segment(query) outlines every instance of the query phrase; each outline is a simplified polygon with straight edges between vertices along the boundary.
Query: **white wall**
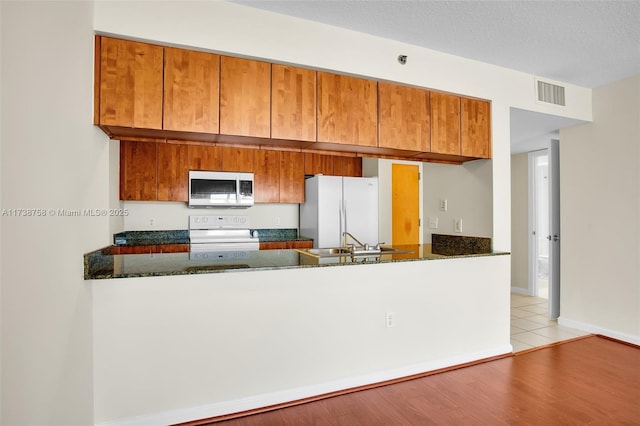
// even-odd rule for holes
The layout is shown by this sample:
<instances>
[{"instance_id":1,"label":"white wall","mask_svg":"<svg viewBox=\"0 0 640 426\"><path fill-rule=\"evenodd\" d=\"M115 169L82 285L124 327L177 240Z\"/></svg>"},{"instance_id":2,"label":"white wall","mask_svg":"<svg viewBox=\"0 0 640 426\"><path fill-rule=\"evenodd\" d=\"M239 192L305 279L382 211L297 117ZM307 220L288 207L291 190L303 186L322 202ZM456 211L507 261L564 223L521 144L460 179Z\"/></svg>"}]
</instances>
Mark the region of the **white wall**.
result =
<instances>
[{"instance_id":1,"label":"white wall","mask_svg":"<svg viewBox=\"0 0 640 426\"><path fill-rule=\"evenodd\" d=\"M44 209L46 216L17 217L2 215L1 263L0 272L2 299L1 369L2 373L2 425L87 425L93 423L93 364L91 287L83 278L83 254L109 243L109 219L105 217L58 217L49 213L49 209L109 208L109 144L107 138L92 125L93 97L93 8L92 2L2 1L1 6L1 188L0 203L2 209Z\"/></svg>"},{"instance_id":2,"label":"white wall","mask_svg":"<svg viewBox=\"0 0 640 426\"><path fill-rule=\"evenodd\" d=\"M124 230L130 231L135 230L173 230L188 229L188 215L243 215L249 217L249 228L273 229L298 228L299 204L255 204L251 208L241 209L218 208L206 209L189 209L185 202L123 202L123 207L128 210L128 215L124 217Z\"/></svg>"},{"instance_id":3,"label":"white wall","mask_svg":"<svg viewBox=\"0 0 640 426\"><path fill-rule=\"evenodd\" d=\"M593 90L593 123L560 130L561 241L561 323L620 338L640 344L640 124L640 75Z\"/></svg>"},{"instance_id":4,"label":"white wall","mask_svg":"<svg viewBox=\"0 0 640 426\"><path fill-rule=\"evenodd\" d=\"M418 373L509 352L509 316L508 255L486 257L253 272L93 281L94 298L96 423L107 425L144 425L176 423L255 408ZM395 326L385 328L386 312L394 312Z\"/></svg>"},{"instance_id":5,"label":"white wall","mask_svg":"<svg viewBox=\"0 0 640 426\"><path fill-rule=\"evenodd\" d=\"M443 164L429 163L424 164L423 182L424 190L424 215L423 222L424 242L431 243L431 234L466 235L471 236L492 237L493 220L492 184L492 160L476 160L457 166ZM462 233L456 233L454 225L456 217L462 219ZM429 226L429 218L438 218L438 228L432 230ZM440 200L447 200L447 212L440 210Z\"/></svg>"},{"instance_id":6,"label":"white wall","mask_svg":"<svg viewBox=\"0 0 640 426\"><path fill-rule=\"evenodd\" d=\"M511 287L520 290L528 290L528 284L528 201L528 152L511 156L511 225Z\"/></svg>"}]
</instances>

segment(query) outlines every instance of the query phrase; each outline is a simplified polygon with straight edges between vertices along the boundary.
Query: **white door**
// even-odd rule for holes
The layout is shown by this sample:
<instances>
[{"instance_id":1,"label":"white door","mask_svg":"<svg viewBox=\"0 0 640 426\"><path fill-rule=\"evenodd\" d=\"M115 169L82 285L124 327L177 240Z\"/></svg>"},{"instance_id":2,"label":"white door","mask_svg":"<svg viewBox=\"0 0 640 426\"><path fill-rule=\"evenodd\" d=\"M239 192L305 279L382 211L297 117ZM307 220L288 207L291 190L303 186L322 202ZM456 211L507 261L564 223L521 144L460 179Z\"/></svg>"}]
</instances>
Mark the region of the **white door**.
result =
<instances>
[{"instance_id":1,"label":"white door","mask_svg":"<svg viewBox=\"0 0 640 426\"><path fill-rule=\"evenodd\" d=\"M550 212L549 207L549 183L548 160L548 149L529 153L529 237L529 294L546 299L548 298L549 288L548 284L549 274L549 243L547 238L550 232L549 227Z\"/></svg>"},{"instance_id":2,"label":"white door","mask_svg":"<svg viewBox=\"0 0 640 426\"><path fill-rule=\"evenodd\" d=\"M550 218L549 225L550 231L548 236L549 242L549 318L558 318L560 315L560 183L559 140L552 140L549 147L549 202Z\"/></svg>"}]
</instances>

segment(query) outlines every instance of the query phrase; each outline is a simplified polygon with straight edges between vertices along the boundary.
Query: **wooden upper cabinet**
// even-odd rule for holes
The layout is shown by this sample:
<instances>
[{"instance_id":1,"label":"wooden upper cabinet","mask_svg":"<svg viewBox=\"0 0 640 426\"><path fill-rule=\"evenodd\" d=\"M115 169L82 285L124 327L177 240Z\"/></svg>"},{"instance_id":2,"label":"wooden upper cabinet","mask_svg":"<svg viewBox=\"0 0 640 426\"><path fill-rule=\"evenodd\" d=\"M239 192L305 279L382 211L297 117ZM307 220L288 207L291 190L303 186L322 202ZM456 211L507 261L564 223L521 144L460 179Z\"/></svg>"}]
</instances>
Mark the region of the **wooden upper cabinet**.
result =
<instances>
[{"instance_id":1,"label":"wooden upper cabinet","mask_svg":"<svg viewBox=\"0 0 640 426\"><path fill-rule=\"evenodd\" d=\"M254 153L255 149L228 147L222 147L222 171L237 172L254 172L254 165L255 157Z\"/></svg>"},{"instance_id":2,"label":"wooden upper cabinet","mask_svg":"<svg viewBox=\"0 0 640 426\"><path fill-rule=\"evenodd\" d=\"M329 175L333 175L334 165L333 156L329 155L313 153L304 153L304 175L314 175L318 174Z\"/></svg>"},{"instance_id":3,"label":"wooden upper cabinet","mask_svg":"<svg viewBox=\"0 0 640 426\"><path fill-rule=\"evenodd\" d=\"M430 139L431 135L430 124L430 91L391 83L378 82L379 110L379 147L426 152L430 151Z\"/></svg>"},{"instance_id":4,"label":"wooden upper cabinet","mask_svg":"<svg viewBox=\"0 0 640 426\"><path fill-rule=\"evenodd\" d=\"M188 145L188 170L213 171L218 171L222 170L222 148L216 146L198 145Z\"/></svg>"},{"instance_id":5,"label":"wooden upper cabinet","mask_svg":"<svg viewBox=\"0 0 640 426\"><path fill-rule=\"evenodd\" d=\"M167 47L166 46L164 60L164 129L168 130L192 132L219 133L219 96L220 74L220 59L219 55L203 52Z\"/></svg>"},{"instance_id":6,"label":"wooden upper cabinet","mask_svg":"<svg viewBox=\"0 0 640 426\"><path fill-rule=\"evenodd\" d=\"M462 98L461 129L461 154L466 157L485 158L491 158L490 102L481 100Z\"/></svg>"},{"instance_id":7,"label":"wooden upper cabinet","mask_svg":"<svg viewBox=\"0 0 640 426\"><path fill-rule=\"evenodd\" d=\"M163 47L144 43L105 37L100 37L100 41L99 98L99 124L104 125L156 129L162 129L163 69Z\"/></svg>"},{"instance_id":8,"label":"wooden upper cabinet","mask_svg":"<svg viewBox=\"0 0 640 426\"><path fill-rule=\"evenodd\" d=\"M318 142L325 142L377 147L377 85L375 81L323 72L318 72Z\"/></svg>"},{"instance_id":9,"label":"wooden upper cabinet","mask_svg":"<svg viewBox=\"0 0 640 426\"><path fill-rule=\"evenodd\" d=\"M316 71L289 66L272 64L271 76L272 80L271 87L271 138L307 141L316 141Z\"/></svg>"},{"instance_id":10,"label":"wooden upper cabinet","mask_svg":"<svg viewBox=\"0 0 640 426\"><path fill-rule=\"evenodd\" d=\"M188 146L186 145L167 143L157 143L157 200L162 201L188 201L188 173L189 169L188 162Z\"/></svg>"},{"instance_id":11,"label":"wooden upper cabinet","mask_svg":"<svg viewBox=\"0 0 640 426\"><path fill-rule=\"evenodd\" d=\"M362 177L362 157L333 156L334 168L333 175L340 176Z\"/></svg>"},{"instance_id":12,"label":"wooden upper cabinet","mask_svg":"<svg viewBox=\"0 0 640 426\"><path fill-rule=\"evenodd\" d=\"M280 192L279 203L303 203L305 190L304 175L304 154L300 152L280 151L280 163L279 167L280 177Z\"/></svg>"},{"instance_id":13,"label":"wooden upper cabinet","mask_svg":"<svg viewBox=\"0 0 640 426\"><path fill-rule=\"evenodd\" d=\"M460 128L460 114L461 102L459 96L436 92L431 92L431 153L461 155L460 146L461 135Z\"/></svg>"},{"instance_id":14,"label":"wooden upper cabinet","mask_svg":"<svg viewBox=\"0 0 640 426\"><path fill-rule=\"evenodd\" d=\"M157 144L148 142L123 141L120 142L120 199L125 200L148 201L157 199Z\"/></svg>"},{"instance_id":15,"label":"wooden upper cabinet","mask_svg":"<svg viewBox=\"0 0 640 426\"><path fill-rule=\"evenodd\" d=\"M220 111L220 134L269 138L270 132L271 116L270 112L271 104L271 64L265 62L222 56L221 60Z\"/></svg>"},{"instance_id":16,"label":"wooden upper cabinet","mask_svg":"<svg viewBox=\"0 0 640 426\"><path fill-rule=\"evenodd\" d=\"M254 201L257 203L278 203L280 195L280 151L259 150L259 149L253 150L254 154Z\"/></svg>"}]
</instances>

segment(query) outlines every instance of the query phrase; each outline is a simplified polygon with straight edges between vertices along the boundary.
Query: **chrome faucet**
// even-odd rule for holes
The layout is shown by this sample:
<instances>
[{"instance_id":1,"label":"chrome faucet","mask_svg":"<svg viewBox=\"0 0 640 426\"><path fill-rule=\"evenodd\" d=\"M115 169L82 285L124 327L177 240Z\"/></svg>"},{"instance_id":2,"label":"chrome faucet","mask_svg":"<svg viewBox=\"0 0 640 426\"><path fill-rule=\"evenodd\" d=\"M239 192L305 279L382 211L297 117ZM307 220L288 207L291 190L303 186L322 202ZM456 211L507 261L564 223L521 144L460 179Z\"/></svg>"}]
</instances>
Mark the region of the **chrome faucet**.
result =
<instances>
[{"instance_id":1,"label":"chrome faucet","mask_svg":"<svg viewBox=\"0 0 640 426\"><path fill-rule=\"evenodd\" d=\"M351 234L348 232L343 232L343 246L345 247L349 247L348 240L348 238L350 238L358 244L358 247L365 247L365 245L363 244L356 238ZM350 245L353 246L353 244Z\"/></svg>"}]
</instances>

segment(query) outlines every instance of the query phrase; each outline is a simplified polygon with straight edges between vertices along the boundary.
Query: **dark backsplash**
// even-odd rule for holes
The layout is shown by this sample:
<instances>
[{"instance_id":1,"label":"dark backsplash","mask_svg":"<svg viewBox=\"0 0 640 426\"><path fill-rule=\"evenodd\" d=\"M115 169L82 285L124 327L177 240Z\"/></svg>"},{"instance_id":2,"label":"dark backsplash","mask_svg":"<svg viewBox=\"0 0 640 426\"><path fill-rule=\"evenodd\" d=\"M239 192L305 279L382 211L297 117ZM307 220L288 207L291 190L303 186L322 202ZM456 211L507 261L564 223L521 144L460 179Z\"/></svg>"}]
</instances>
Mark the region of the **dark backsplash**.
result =
<instances>
[{"instance_id":1,"label":"dark backsplash","mask_svg":"<svg viewBox=\"0 0 640 426\"><path fill-rule=\"evenodd\" d=\"M483 237L459 236L438 234L432 234L432 251L434 254L451 255L459 255L476 254L491 253L492 249L492 242L491 238Z\"/></svg>"},{"instance_id":2,"label":"dark backsplash","mask_svg":"<svg viewBox=\"0 0 640 426\"><path fill-rule=\"evenodd\" d=\"M188 230L167 230L163 231L126 231L114 234L113 244L123 246L151 245L168 244L189 244L189 235ZM294 241L299 239L297 228L291 228L289 229L256 229L260 242L287 241Z\"/></svg>"}]
</instances>

